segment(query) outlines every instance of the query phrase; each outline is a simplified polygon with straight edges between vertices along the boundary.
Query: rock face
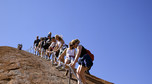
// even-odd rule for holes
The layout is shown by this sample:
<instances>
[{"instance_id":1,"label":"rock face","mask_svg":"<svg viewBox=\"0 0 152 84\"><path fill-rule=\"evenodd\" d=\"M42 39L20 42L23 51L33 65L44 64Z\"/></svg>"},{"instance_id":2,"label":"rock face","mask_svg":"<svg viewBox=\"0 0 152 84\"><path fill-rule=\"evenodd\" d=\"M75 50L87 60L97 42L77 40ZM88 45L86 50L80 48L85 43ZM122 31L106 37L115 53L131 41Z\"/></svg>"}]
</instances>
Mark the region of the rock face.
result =
<instances>
[{"instance_id":1,"label":"rock face","mask_svg":"<svg viewBox=\"0 0 152 84\"><path fill-rule=\"evenodd\" d=\"M25 51L21 50L19 50L15 48L5 46L1 46L3 47L0 47L0 84L68 84L68 79L65 75L64 77L64 71L59 71L53 66L52 66L50 61L46 61L46 60L40 57L34 55ZM86 75L87 81L88 84L112 84L112 83L105 81L96 77L92 75ZM76 79L72 79L71 82L71 84L77 84L77 83Z\"/></svg>"}]
</instances>

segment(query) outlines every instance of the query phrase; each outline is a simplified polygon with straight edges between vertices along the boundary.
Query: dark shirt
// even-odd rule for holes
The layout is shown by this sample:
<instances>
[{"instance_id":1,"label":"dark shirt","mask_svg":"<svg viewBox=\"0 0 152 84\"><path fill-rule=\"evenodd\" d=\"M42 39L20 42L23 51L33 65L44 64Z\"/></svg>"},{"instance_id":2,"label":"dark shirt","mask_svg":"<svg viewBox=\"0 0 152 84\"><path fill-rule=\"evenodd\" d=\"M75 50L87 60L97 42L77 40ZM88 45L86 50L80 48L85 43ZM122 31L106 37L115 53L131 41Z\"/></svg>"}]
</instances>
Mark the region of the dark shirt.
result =
<instances>
[{"instance_id":1,"label":"dark shirt","mask_svg":"<svg viewBox=\"0 0 152 84\"><path fill-rule=\"evenodd\" d=\"M51 39L47 39L46 42L47 43L51 44L49 43L51 43Z\"/></svg>"},{"instance_id":2,"label":"dark shirt","mask_svg":"<svg viewBox=\"0 0 152 84\"><path fill-rule=\"evenodd\" d=\"M43 43L43 48L46 49L48 49L51 44L51 38L49 39L50 38L46 38L45 41L44 45Z\"/></svg>"},{"instance_id":3,"label":"dark shirt","mask_svg":"<svg viewBox=\"0 0 152 84\"><path fill-rule=\"evenodd\" d=\"M37 46L38 46L38 45L40 41L41 40L37 39L34 41L34 45Z\"/></svg>"},{"instance_id":4,"label":"dark shirt","mask_svg":"<svg viewBox=\"0 0 152 84\"><path fill-rule=\"evenodd\" d=\"M80 57L82 57L86 54L87 54L86 50L81 44L82 47Z\"/></svg>"}]
</instances>

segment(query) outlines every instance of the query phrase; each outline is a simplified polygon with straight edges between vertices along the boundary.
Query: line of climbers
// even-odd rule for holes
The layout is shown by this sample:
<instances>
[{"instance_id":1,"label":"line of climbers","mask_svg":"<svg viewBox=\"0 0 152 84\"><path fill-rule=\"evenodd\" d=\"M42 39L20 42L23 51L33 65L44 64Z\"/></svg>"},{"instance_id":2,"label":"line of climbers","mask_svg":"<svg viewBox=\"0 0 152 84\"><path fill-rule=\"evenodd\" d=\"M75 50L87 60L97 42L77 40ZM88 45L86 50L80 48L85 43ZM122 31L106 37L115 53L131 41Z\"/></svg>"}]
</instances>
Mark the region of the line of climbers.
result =
<instances>
[{"instance_id":1,"label":"line of climbers","mask_svg":"<svg viewBox=\"0 0 152 84\"><path fill-rule=\"evenodd\" d=\"M91 68L93 64L94 56L91 52L81 45L79 45L80 41L77 39L75 39L70 42L69 41L69 46L65 44L64 40L63 40L62 36L58 35L55 35L55 37L51 37L52 33L50 31L47 37L41 37L39 40L39 36L37 36L35 41L34 42L34 46L33 46L35 50L35 55L41 56L42 57L48 60L51 60L53 65L57 66L56 67L56 69L63 70L67 69L66 70L65 76L66 75L68 74L68 67L63 65L63 63L67 64L71 64L69 65L74 69L75 66L78 61L78 63L79 65L76 72L77 76L83 83L84 84L86 84L85 71L88 74L90 74L89 71ZM66 59L64 59L64 56L66 56ZM80 81L78 81L78 84L80 84ZM52 59L50 58L52 55Z\"/></svg>"}]
</instances>

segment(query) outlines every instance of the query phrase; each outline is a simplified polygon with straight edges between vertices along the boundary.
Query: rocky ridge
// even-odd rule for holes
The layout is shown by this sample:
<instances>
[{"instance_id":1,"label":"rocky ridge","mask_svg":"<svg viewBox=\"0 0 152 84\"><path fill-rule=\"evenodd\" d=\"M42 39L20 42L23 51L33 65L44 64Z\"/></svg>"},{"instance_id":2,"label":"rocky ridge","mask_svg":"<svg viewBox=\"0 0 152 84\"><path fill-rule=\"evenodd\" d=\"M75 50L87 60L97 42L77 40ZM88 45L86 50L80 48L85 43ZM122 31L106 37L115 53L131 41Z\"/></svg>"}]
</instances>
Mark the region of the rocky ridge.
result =
<instances>
[{"instance_id":1,"label":"rocky ridge","mask_svg":"<svg viewBox=\"0 0 152 84\"><path fill-rule=\"evenodd\" d=\"M0 49L0 84L68 84L68 77L64 76L64 71L59 71L53 66L52 66L50 61L46 61L46 60L40 57L34 55L28 52L22 50L18 50L18 49L6 46L1 46ZM90 84L113 84L113 83L103 80L92 75L87 75L86 73L87 83ZM74 77L71 81L71 84L77 84L77 82L75 78Z\"/></svg>"}]
</instances>

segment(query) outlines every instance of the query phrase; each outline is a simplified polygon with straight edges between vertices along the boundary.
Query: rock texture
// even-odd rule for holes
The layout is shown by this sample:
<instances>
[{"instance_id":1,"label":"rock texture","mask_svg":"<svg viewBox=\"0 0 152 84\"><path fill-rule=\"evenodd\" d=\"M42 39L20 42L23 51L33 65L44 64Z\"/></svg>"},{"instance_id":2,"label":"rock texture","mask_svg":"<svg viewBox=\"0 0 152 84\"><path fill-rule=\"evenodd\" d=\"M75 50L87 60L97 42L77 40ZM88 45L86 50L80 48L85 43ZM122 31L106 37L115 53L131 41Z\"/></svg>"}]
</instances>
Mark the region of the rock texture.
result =
<instances>
[{"instance_id":1,"label":"rock texture","mask_svg":"<svg viewBox=\"0 0 152 84\"><path fill-rule=\"evenodd\" d=\"M9 47L5 46L1 46L3 47L0 47L0 84L68 84L68 79L65 75L64 77L64 71L59 71L53 66L52 66L50 61L46 61L46 60L40 57L34 55L25 51L16 49L16 48ZM92 75L86 75L87 81L88 84L113 84L111 83L106 81L98 78ZM75 78L74 77L71 81L71 84L77 84L77 82Z\"/></svg>"}]
</instances>

